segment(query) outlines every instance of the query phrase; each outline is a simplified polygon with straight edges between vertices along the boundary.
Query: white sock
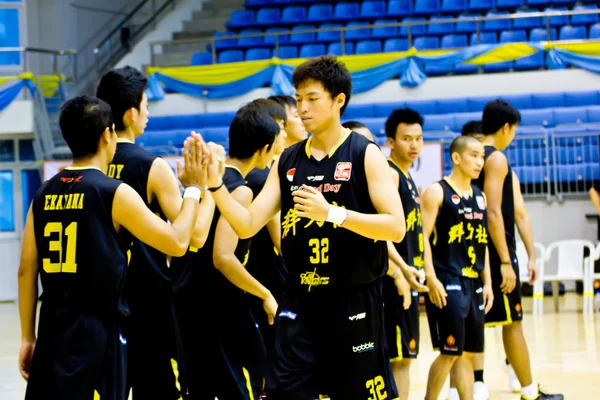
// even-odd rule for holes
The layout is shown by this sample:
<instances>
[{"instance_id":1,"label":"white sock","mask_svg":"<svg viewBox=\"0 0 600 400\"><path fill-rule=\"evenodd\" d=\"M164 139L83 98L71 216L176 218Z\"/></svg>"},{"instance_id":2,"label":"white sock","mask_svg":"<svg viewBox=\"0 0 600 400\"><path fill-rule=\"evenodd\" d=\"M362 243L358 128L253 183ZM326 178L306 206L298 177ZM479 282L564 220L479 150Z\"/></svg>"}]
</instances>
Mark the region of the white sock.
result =
<instances>
[{"instance_id":1,"label":"white sock","mask_svg":"<svg viewBox=\"0 0 600 400\"><path fill-rule=\"evenodd\" d=\"M527 398L530 399L534 399L536 398L538 394L539 388L537 383L533 382L533 383L526 387L522 387L521 390L521 394Z\"/></svg>"}]
</instances>

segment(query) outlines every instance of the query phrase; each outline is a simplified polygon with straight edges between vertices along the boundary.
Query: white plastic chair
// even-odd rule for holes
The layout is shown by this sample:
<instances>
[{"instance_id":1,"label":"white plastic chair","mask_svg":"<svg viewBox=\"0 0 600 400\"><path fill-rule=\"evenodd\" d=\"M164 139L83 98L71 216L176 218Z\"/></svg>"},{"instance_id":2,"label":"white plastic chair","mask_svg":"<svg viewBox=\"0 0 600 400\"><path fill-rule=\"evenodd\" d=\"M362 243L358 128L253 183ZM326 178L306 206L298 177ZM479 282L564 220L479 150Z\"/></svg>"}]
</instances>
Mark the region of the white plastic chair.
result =
<instances>
[{"instance_id":1,"label":"white plastic chair","mask_svg":"<svg viewBox=\"0 0 600 400\"><path fill-rule=\"evenodd\" d=\"M529 259L525 246L523 242L517 242L516 254L519 266L519 274L521 282L527 282L529 279L529 272L527 267ZM543 286L543 282L539 279L533 284L533 314L543 314L543 299L544 295ZM534 246L536 251L536 264L539 276L543 275L546 254L546 250L543 244L538 242L534 242Z\"/></svg>"},{"instance_id":2,"label":"white plastic chair","mask_svg":"<svg viewBox=\"0 0 600 400\"><path fill-rule=\"evenodd\" d=\"M553 274L544 273L539 275L542 283L548 281L553 282L553 295L555 299L555 310L558 311L558 282L563 281L583 281L583 287L584 298L583 307L583 312L588 313L593 312L593 284L592 277L593 263L597 258L597 248L593 243L587 240L573 240L562 240L551 243L546 250L546 263L550 260L554 251L557 250L558 262L557 272ZM590 255L584 258L584 249L588 248Z\"/></svg>"}]
</instances>

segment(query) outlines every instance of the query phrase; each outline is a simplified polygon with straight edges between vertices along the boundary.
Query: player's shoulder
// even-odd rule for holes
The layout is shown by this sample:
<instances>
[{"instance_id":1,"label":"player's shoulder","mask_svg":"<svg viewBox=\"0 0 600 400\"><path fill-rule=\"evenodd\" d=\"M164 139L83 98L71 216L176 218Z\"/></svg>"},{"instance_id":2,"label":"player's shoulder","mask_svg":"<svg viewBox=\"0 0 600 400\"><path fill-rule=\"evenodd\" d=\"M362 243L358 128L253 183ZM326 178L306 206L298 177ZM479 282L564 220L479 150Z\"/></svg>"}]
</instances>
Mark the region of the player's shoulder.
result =
<instances>
[{"instance_id":1,"label":"player's shoulder","mask_svg":"<svg viewBox=\"0 0 600 400\"><path fill-rule=\"evenodd\" d=\"M437 200L441 202L444 197L444 181L443 180L432 183L426 190L423 195L424 200L430 200L432 201Z\"/></svg>"}]
</instances>

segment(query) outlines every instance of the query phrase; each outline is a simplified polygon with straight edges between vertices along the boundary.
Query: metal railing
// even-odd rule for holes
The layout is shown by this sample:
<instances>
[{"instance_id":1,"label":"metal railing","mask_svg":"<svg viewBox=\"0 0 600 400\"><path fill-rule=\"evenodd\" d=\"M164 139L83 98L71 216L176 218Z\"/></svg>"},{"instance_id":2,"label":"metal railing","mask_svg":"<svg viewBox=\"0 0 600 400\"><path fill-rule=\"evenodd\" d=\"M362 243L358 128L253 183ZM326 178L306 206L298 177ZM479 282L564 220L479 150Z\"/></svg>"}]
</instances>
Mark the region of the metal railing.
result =
<instances>
[{"instance_id":1,"label":"metal railing","mask_svg":"<svg viewBox=\"0 0 600 400\"><path fill-rule=\"evenodd\" d=\"M349 26L281 31L204 37L187 39L156 41L150 43L151 64L155 66L156 56L156 46L201 43L209 43L213 64L217 64L217 41L261 37L274 37L273 46L259 45L249 47L275 47L275 57L279 57L279 49L281 45L281 36L323 32L340 32L340 41L342 55L345 55L346 32L353 30L362 30L362 29L403 27L407 29L408 48L413 48L413 29L417 26L426 26L438 24L459 23L466 23L473 22L477 25L475 31L478 45L480 43L481 35L483 30L482 23L499 20L512 20L532 18L544 18L547 35L547 41L552 41L551 34L551 23L550 18L564 16L600 14L600 10L573 10L569 11L550 11L527 13L516 13L504 15L464 17L460 18L451 18L428 21L414 21L398 23L374 24L368 24L356 26ZM247 28L258 28L263 26L254 25ZM291 44L303 44L299 42ZM283 23L278 25L285 26Z\"/></svg>"}]
</instances>

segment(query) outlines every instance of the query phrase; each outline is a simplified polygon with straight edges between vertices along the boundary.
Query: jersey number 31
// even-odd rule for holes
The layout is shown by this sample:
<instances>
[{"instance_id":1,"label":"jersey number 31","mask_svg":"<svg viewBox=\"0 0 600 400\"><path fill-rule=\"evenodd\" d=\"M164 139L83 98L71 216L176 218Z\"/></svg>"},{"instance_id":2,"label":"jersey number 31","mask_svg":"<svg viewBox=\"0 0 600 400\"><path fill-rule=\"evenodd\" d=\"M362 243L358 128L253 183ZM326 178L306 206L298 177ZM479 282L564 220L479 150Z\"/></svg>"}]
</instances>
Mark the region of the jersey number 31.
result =
<instances>
[{"instance_id":1,"label":"jersey number 31","mask_svg":"<svg viewBox=\"0 0 600 400\"><path fill-rule=\"evenodd\" d=\"M45 225L44 232L44 237L49 237L54 233L58 233L58 240L53 240L49 241L49 251L59 252L59 262L54 263L48 258L43 258L43 270L47 273L76 273L77 269L76 258L77 226L77 222L73 222L67 226L63 233L63 224L59 222L50 222ZM63 251L63 237L66 237L66 251Z\"/></svg>"}]
</instances>

